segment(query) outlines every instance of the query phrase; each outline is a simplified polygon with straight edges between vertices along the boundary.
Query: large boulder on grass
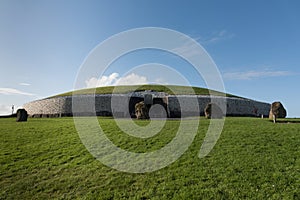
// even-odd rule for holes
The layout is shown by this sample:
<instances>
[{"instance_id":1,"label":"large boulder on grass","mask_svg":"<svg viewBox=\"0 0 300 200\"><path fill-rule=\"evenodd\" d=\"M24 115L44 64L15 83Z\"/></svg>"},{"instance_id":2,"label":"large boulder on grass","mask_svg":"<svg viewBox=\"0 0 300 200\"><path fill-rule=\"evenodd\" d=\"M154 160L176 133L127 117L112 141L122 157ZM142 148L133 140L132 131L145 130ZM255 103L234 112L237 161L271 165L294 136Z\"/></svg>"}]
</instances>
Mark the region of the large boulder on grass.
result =
<instances>
[{"instance_id":1,"label":"large boulder on grass","mask_svg":"<svg viewBox=\"0 0 300 200\"><path fill-rule=\"evenodd\" d=\"M279 118L285 118L287 114L286 110L282 104L281 102L273 102L271 105L270 111L269 114L269 118L273 120L274 120L275 123L276 121L276 119Z\"/></svg>"},{"instance_id":2,"label":"large boulder on grass","mask_svg":"<svg viewBox=\"0 0 300 200\"><path fill-rule=\"evenodd\" d=\"M210 103L205 107L204 114L205 112L205 117L209 119L219 119L223 118L224 114L220 107L216 104L212 103Z\"/></svg>"},{"instance_id":3,"label":"large boulder on grass","mask_svg":"<svg viewBox=\"0 0 300 200\"><path fill-rule=\"evenodd\" d=\"M28 115L27 111L24 109L18 109L17 112L17 117L16 121L18 122L22 122L27 121Z\"/></svg>"},{"instance_id":4,"label":"large boulder on grass","mask_svg":"<svg viewBox=\"0 0 300 200\"><path fill-rule=\"evenodd\" d=\"M149 119L149 110L144 102L145 101L142 101L136 104L135 105L135 114L137 119Z\"/></svg>"}]
</instances>

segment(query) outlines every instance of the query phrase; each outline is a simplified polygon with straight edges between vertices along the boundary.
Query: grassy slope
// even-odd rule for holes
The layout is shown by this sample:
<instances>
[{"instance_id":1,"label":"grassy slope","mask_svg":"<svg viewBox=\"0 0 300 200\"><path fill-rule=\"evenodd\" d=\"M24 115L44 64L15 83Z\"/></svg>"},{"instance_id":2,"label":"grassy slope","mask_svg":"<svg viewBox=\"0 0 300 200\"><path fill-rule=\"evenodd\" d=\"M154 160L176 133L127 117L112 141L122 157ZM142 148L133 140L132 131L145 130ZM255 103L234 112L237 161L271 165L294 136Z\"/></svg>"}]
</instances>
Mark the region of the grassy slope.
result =
<instances>
[{"instance_id":1,"label":"grassy slope","mask_svg":"<svg viewBox=\"0 0 300 200\"><path fill-rule=\"evenodd\" d=\"M122 93L126 93L136 91L153 90L159 92L165 92L169 94L189 94L208 95L210 94L208 89L204 88L194 87L193 86L191 91L191 87L185 86L165 85L167 86L159 85L141 85L139 86L111 86L94 88L86 89L75 91L75 94L101 94ZM61 94L55 96L68 96L72 95L72 92L69 92ZM223 93L215 91L210 91L215 95L223 95ZM238 97L230 94L225 94L228 96L233 97Z\"/></svg>"},{"instance_id":2,"label":"grassy slope","mask_svg":"<svg viewBox=\"0 0 300 200\"><path fill-rule=\"evenodd\" d=\"M227 118L223 132L217 144L211 153L202 160L197 157L202 142L210 120L201 120L198 133L193 143L183 156L174 163L163 169L152 173L136 174L122 173L105 166L93 158L82 144L74 127L72 118L54 119L31 119L24 123L16 123L14 119L0 119L0 199L12 198L16 199L75 198L81 198L118 199L122 198L139 199L202 199L300 199L300 125L295 123L287 124L274 124L265 119L247 118ZM136 139L131 138L122 133L114 124L112 119L99 118L100 124L112 141L125 149L141 152L157 149L164 145L171 140L180 121L168 121L163 133L146 140ZM148 121L138 121L142 125L146 125Z\"/></svg>"}]
</instances>

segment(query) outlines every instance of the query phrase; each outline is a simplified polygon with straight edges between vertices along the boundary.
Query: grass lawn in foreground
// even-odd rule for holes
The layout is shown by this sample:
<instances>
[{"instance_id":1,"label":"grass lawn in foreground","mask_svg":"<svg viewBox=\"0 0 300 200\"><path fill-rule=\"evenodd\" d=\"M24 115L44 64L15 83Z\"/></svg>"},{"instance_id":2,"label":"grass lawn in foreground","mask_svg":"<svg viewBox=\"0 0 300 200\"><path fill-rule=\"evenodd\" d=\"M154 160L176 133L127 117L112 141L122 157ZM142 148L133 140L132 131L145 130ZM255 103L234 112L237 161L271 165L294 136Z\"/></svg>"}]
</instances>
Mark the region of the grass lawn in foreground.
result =
<instances>
[{"instance_id":1,"label":"grass lawn in foreground","mask_svg":"<svg viewBox=\"0 0 300 200\"><path fill-rule=\"evenodd\" d=\"M90 154L80 140L72 118L45 118L37 119L29 118L28 122L16 123L14 118L0 119L0 199L43 199L47 198L70 199L78 198L117 199L300 199L300 123L283 123L273 124L266 119L250 118L226 118L224 129L216 145L207 157L199 160L198 153L209 124L209 120L201 118L198 132L190 148L174 163L160 170L151 173L135 174L120 172L103 165ZM117 145L124 149L137 152L145 152L155 150L160 148L172 140L180 122L176 120L168 120L162 132L148 139L139 139L128 136L118 129L113 119L107 118L99 118L99 122L109 138ZM147 125L149 121L136 121L141 125ZM300 122L300 120L291 120L291 122Z\"/></svg>"}]
</instances>

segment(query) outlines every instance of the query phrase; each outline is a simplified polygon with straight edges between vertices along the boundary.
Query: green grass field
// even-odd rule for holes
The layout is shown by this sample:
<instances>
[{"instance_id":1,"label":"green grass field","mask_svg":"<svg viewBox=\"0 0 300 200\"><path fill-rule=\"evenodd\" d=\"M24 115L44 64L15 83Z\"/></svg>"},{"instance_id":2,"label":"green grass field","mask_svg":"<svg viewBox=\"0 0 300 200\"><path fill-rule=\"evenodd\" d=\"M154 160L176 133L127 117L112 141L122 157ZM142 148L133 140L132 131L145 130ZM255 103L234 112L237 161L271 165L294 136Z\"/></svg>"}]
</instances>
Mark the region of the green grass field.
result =
<instances>
[{"instance_id":1,"label":"green grass field","mask_svg":"<svg viewBox=\"0 0 300 200\"><path fill-rule=\"evenodd\" d=\"M210 91L206 88L194 87L185 86L169 85L164 86L164 85L132 85L130 86L108 86L104 87L92 88L84 89L75 91L74 94L113 94L111 93L119 94L132 92L136 91L140 91L151 90L159 92L164 92L169 94L186 95L192 94L203 95L210 95L209 91L213 94L212 95L222 96L224 95L230 97L239 97L231 94L224 94L224 93L212 90ZM74 93L72 91L64 93L52 97L63 96L70 96Z\"/></svg>"},{"instance_id":2,"label":"green grass field","mask_svg":"<svg viewBox=\"0 0 300 200\"><path fill-rule=\"evenodd\" d=\"M0 119L0 199L43 199L47 198L66 199L89 199L93 198L102 199L254 199L300 199L300 123L283 123L273 124L268 119L248 118L226 118L224 129L216 145L207 157L199 160L198 153L210 121L201 117L199 130L190 148L174 163L160 170L151 173L135 174L120 172L103 165L90 154L80 140L72 118L41 118L37 119L29 118L29 122L16 123L14 118ZM145 152L161 148L173 138L179 123L176 119L167 121L163 132L151 138L145 139L134 139L121 132L111 118L99 118L99 122L111 140L117 145L125 149L138 152ZM140 125L146 125L149 121L136 121ZM300 120L291 120L291 122L300 122Z\"/></svg>"}]
</instances>

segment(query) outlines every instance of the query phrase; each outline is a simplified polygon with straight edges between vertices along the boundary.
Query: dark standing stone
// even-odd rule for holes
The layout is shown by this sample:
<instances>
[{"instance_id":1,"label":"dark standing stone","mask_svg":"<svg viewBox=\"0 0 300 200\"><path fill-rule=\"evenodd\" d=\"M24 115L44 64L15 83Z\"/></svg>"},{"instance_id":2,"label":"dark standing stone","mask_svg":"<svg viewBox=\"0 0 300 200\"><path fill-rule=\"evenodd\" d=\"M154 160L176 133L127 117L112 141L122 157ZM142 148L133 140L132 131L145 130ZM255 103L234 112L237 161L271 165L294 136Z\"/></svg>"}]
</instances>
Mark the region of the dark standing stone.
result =
<instances>
[{"instance_id":1,"label":"dark standing stone","mask_svg":"<svg viewBox=\"0 0 300 200\"><path fill-rule=\"evenodd\" d=\"M222 119L224 115L222 111L219 106L213 103L208 103L206 107L205 108L204 113L205 111L205 117L209 119Z\"/></svg>"},{"instance_id":2,"label":"dark standing stone","mask_svg":"<svg viewBox=\"0 0 300 200\"><path fill-rule=\"evenodd\" d=\"M17 117L16 121L18 122L22 122L27 121L28 115L26 110L24 109L18 109L17 112Z\"/></svg>"},{"instance_id":3,"label":"dark standing stone","mask_svg":"<svg viewBox=\"0 0 300 200\"><path fill-rule=\"evenodd\" d=\"M149 119L149 110L146 105L145 105L143 101L140 102L136 104L135 105L135 114L137 119Z\"/></svg>"},{"instance_id":4,"label":"dark standing stone","mask_svg":"<svg viewBox=\"0 0 300 200\"><path fill-rule=\"evenodd\" d=\"M282 102L273 102L271 105L271 107L269 115L269 119L272 119L274 123L276 123L276 119L279 118L285 118L287 114L286 110L281 103Z\"/></svg>"}]
</instances>

